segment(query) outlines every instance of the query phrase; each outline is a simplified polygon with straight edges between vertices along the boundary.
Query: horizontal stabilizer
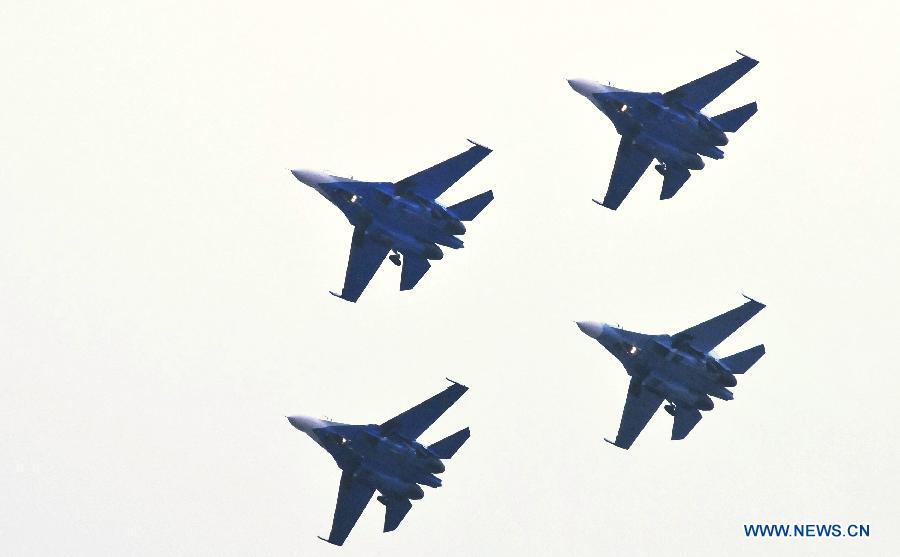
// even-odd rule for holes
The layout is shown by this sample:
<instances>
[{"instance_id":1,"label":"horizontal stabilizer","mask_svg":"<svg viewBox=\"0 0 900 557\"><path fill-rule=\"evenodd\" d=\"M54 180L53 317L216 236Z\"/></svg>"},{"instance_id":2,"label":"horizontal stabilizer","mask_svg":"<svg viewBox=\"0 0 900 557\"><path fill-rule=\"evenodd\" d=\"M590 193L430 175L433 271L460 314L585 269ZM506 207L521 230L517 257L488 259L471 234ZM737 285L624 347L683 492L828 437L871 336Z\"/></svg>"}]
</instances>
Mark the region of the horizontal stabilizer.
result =
<instances>
[{"instance_id":1,"label":"horizontal stabilizer","mask_svg":"<svg viewBox=\"0 0 900 557\"><path fill-rule=\"evenodd\" d=\"M472 221L494 198L492 190L489 190L476 196L449 207L447 209L461 221Z\"/></svg>"},{"instance_id":2,"label":"horizontal stabilizer","mask_svg":"<svg viewBox=\"0 0 900 557\"><path fill-rule=\"evenodd\" d=\"M389 532L395 530L412 507L412 506L409 500L403 499L398 500L390 499L386 504L385 519L383 532Z\"/></svg>"},{"instance_id":3,"label":"horizontal stabilizer","mask_svg":"<svg viewBox=\"0 0 900 557\"><path fill-rule=\"evenodd\" d=\"M401 273L401 281L400 290L405 291L414 288L419 281L430 268L430 264L428 260L418 255L409 254L404 256L403 261L403 265Z\"/></svg>"},{"instance_id":4,"label":"horizontal stabilizer","mask_svg":"<svg viewBox=\"0 0 900 557\"><path fill-rule=\"evenodd\" d=\"M689 170L679 167L671 167L666 171L660 197L661 200L669 199L673 197L690 177L691 175Z\"/></svg>"},{"instance_id":5,"label":"horizontal stabilizer","mask_svg":"<svg viewBox=\"0 0 900 557\"><path fill-rule=\"evenodd\" d=\"M759 360L765 353L765 349L764 345L759 345L725 358L721 358L720 362L727 367L732 374L743 374Z\"/></svg>"},{"instance_id":6,"label":"horizontal stabilizer","mask_svg":"<svg viewBox=\"0 0 900 557\"><path fill-rule=\"evenodd\" d=\"M695 408L684 407L679 405L676 408L671 440L681 440L685 438L696 425L701 420L702 416L699 410Z\"/></svg>"},{"instance_id":7,"label":"horizontal stabilizer","mask_svg":"<svg viewBox=\"0 0 900 557\"><path fill-rule=\"evenodd\" d=\"M751 103L734 109L714 117L712 119L724 132L735 132L755 114L758 110L756 101Z\"/></svg>"},{"instance_id":8,"label":"horizontal stabilizer","mask_svg":"<svg viewBox=\"0 0 900 557\"><path fill-rule=\"evenodd\" d=\"M465 428L429 446L428 449L440 459L451 459L458 450L470 437L470 432L469 428Z\"/></svg>"}]
</instances>

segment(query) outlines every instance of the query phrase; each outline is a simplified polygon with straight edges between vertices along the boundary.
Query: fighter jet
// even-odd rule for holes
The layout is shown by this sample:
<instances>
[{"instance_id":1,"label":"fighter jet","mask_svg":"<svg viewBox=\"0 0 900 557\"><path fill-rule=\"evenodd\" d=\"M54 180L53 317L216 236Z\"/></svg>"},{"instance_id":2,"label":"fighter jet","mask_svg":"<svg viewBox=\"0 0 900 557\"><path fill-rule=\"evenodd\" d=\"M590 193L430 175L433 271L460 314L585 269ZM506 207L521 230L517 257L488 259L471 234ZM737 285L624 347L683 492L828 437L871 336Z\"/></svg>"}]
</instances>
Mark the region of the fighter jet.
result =
<instances>
[{"instance_id":1,"label":"fighter jet","mask_svg":"<svg viewBox=\"0 0 900 557\"><path fill-rule=\"evenodd\" d=\"M331 455L342 472L330 536L320 539L339 546L343 544L376 490L380 493L376 500L386 506L384 532L395 530L411 508L411 500L421 499L425 495L419 484L434 488L442 486L441 479L435 476L446 469L442 459L450 459L471 435L468 427L426 447L416 439L469 389L451 380L452 385L440 393L380 425L351 425L303 416L287 417L291 424L308 435Z\"/></svg>"},{"instance_id":2,"label":"fighter jet","mask_svg":"<svg viewBox=\"0 0 900 557\"><path fill-rule=\"evenodd\" d=\"M701 419L700 411L711 411L714 405L711 396L723 400L733 400L733 394L728 388L736 385L736 375L743 374L765 354L765 348L762 344L728 357L718 358L710 352L766 306L747 297L747 302L737 308L673 335L650 335L629 331L606 324L585 321L576 323L582 332L595 339L621 362L631 379L616 441L607 441L623 449L629 449L664 400L669 403L663 408L675 418L671 437L674 441L684 439Z\"/></svg>"},{"instance_id":3,"label":"fighter jet","mask_svg":"<svg viewBox=\"0 0 900 557\"><path fill-rule=\"evenodd\" d=\"M617 209L655 158L659 162L654 168L664 177L660 199L668 199L674 196L689 178L691 170L701 170L705 165L700 155L721 160L725 155L719 147L729 143L724 132L735 132L757 112L757 103L753 102L714 117L708 117L700 111L759 63L755 60L739 52L741 59L729 65L665 93L658 92L644 93L630 91L586 80L574 79L567 81L575 91L587 98L611 120L621 138L609 186L603 202L593 201L612 210Z\"/></svg>"},{"instance_id":4,"label":"fighter jet","mask_svg":"<svg viewBox=\"0 0 900 557\"><path fill-rule=\"evenodd\" d=\"M398 266L402 265L400 290L411 290L430 268L429 260L439 260L444 256L440 246L458 249L463 247L463 241L458 237L466 232L465 221L472 221L494 198L491 190L446 208L435 200L489 154L492 150L470 141L474 145L463 153L397 182L364 182L308 170L290 170L298 180L313 188L341 210L354 228L342 294L330 293L347 301L356 302L390 251L390 261Z\"/></svg>"}]
</instances>

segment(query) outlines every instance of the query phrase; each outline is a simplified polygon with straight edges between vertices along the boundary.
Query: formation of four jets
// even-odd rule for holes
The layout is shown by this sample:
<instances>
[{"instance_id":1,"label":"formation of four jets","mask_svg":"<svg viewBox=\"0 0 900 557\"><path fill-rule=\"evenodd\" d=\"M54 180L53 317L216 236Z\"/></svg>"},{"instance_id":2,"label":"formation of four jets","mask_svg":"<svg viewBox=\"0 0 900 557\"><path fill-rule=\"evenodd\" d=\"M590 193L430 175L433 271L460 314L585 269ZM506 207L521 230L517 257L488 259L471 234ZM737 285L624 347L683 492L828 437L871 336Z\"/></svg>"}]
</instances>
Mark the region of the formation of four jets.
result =
<instances>
[{"instance_id":1,"label":"formation of four jets","mask_svg":"<svg viewBox=\"0 0 900 557\"><path fill-rule=\"evenodd\" d=\"M338 297L356 303L385 258L402 267L400 290L412 290L430 268L430 261L442 259L442 247L462 249L466 223L475 219L494 198L490 190L446 208L435 200L492 152L475 142L462 153L397 182L364 182L308 170L291 170L293 175L337 206L354 228L343 288ZM711 118L700 111L759 62L741 53L740 60L665 93L639 93L584 80L568 80L571 87L601 110L612 122L621 138L607 193L600 205L616 210L655 158L655 169L664 176L660 199L671 199L691 176L690 171L704 168L701 156L719 160L725 155L720 148L728 143L725 132L735 132L758 111L755 101ZM763 344L721 359L711 351L766 306L749 298L747 302L716 317L672 335L649 335L594 322L577 322L578 327L618 359L630 377L623 413L614 445L628 450L661 405L674 418L672 440L684 439L714 403L711 399L732 400L737 375L745 373L765 352ZM382 424L350 425L302 416L288 417L291 424L308 435L331 455L342 472L331 532L326 541L341 546L376 491L381 494L376 499L385 506L384 532L395 530L411 508L411 501L423 498L422 486L440 487L445 464L470 436L468 427L427 447L416 441L468 388L453 381L449 388Z\"/></svg>"}]
</instances>

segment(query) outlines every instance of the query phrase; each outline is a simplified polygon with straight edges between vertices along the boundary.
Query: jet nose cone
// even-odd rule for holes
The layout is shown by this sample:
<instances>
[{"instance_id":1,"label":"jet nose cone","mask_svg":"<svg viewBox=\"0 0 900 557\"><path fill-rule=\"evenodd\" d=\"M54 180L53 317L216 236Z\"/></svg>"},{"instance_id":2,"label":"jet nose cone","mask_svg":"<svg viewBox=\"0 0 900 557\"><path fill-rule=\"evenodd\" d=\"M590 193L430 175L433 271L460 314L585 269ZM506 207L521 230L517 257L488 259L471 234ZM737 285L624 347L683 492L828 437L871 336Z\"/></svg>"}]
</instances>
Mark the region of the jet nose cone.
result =
<instances>
[{"instance_id":1,"label":"jet nose cone","mask_svg":"<svg viewBox=\"0 0 900 557\"><path fill-rule=\"evenodd\" d=\"M583 79L571 79L567 81L571 87L577 92L589 98L593 95L598 94L603 94L620 92L624 90L597 82Z\"/></svg>"},{"instance_id":2,"label":"jet nose cone","mask_svg":"<svg viewBox=\"0 0 900 557\"><path fill-rule=\"evenodd\" d=\"M305 433L310 434L314 428L315 429L323 427L327 424L318 419L306 416L299 415L295 416L288 416L287 418L291 425L297 429Z\"/></svg>"},{"instance_id":3,"label":"jet nose cone","mask_svg":"<svg viewBox=\"0 0 900 557\"><path fill-rule=\"evenodd\" d=\"M587 80L579 79L569 79L567 81L571 88L580 94L586 96L590 95L592 88L593 83Z\"/></svg>"},{"instance_id":4,"label":"jet nose cone","mask_svg":"<svg viewBox=\"0 0 900 557\"><path fill-rule=\"evenodd\" d=\"M297 180L309 186L316 187L320 185L334 181L333 177L317 171L301 169L292 169L291 172Z\"/></svg>"},{"instance_id":5,"label":"jet nose cone","mask_svg":"<svg viewBox=\"0 0 900 557\"><path fill-rule=\"evenodd\" d=\"M582 332L591 337L597 339L602 336L606 328L606 325L602 323L589 321L577 321L576 324Z\"/></svg>"},{"instance_id":6,"label":"jet nose cone","mask_svg":"<svg viewBox=\"0 0 900 557\"><path fill-rule=\"evenodd\" d=\"M569 86L579 94L589 97L595 93L597 93L602 86L598 83L585 79L568 79Z\"/></svg>"}]
</instances>

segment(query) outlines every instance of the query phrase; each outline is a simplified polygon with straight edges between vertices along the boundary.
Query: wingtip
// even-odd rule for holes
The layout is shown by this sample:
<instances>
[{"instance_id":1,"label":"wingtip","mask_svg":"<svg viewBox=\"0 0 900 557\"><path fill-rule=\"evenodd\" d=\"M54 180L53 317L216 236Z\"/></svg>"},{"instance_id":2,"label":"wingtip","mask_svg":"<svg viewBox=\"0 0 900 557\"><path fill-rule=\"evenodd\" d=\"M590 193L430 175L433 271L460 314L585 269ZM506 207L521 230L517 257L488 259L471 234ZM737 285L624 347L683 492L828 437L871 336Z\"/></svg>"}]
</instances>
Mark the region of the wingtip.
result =
<instances>
[{"instance_id":1,"label":"wingtip","mask_svg":"<svg viewBox=\"0 0 900 557\"><path fill-rule=\"evenodd\" d=\"M738 50L734 51L744 58L746 58L758 64L758 60Z\"/></svg>"},{"instance_id":2,"label":"wingtip","mask_svg":"<svg viewBox=\"0 0 900 557\"><path fill-rule=\"evenodd\" d=\"M469 390L467 386L455 380L448 377L445 377L446 380L450 382L454 385L459 386L467 390Z\"/></svg>"},{"instance_id":3,"label":"wingtip","mask_svg":"<svg viewBox=\"0 0 900 557\"><path fill-rule=\"evenodd\" d=\"M609 438L604 438L604 442L605 441L610 444L619 448L623 448L615 443L615 442L608 439Z\"/></svg>"},{"instance_id":4,"label":"wingtip","mask_svg":"<svg viewBox=\"0 0 900 557\"><path fill-rule=\"evenodd\" d=\"M317 538L328 543L332 545L339 546L343 545L342 544L336 543L328 539L324 538L320 536L316 536L319 537Z\"/></svg>"},{"instance_id":5,"label":"wingtip","mask_svg":"<svg viewBox=\"0 0 900 557\"><path fill-rule=\"evenodd\" d=\"M341 294L336 293L333 291L329 291L330 294L335 297L355 304L355 300L351 300L345 297Z\"/></svg>"},{"instance_id":6,"label":"wingtip","mask_svg":"<svg viewBox=\"0 0 900 557\"><path fill-rule=\"evenodd\" d=\"M767 307L766 306L765 304L743 293L741 293L742 296L751 302L758 304L763 308Z\"/></svg>"},{"instance_id":7,"label":"wingtip","mask_svg":"<svg viewBox=\"0 0 900 557\"><path fill-rule=\"evenodd\" d=\"M612 207L608 205L607 205L603 202L601 202L596 199L592 199L593 202L602 207L615 211L618 207Z\"/></svg>"},{"instance_id":8,"label":"wingtip","mask_svg":"<svg viewBox=\"0 0 900 557\"><path fill-rule=\"evenodd\" d=\"M467 141L473 145L477 147L480 147L487 150L488 152L492 152L492 149L475 141L470 138L467 138Z\"/></svg>"}]
</instances>

